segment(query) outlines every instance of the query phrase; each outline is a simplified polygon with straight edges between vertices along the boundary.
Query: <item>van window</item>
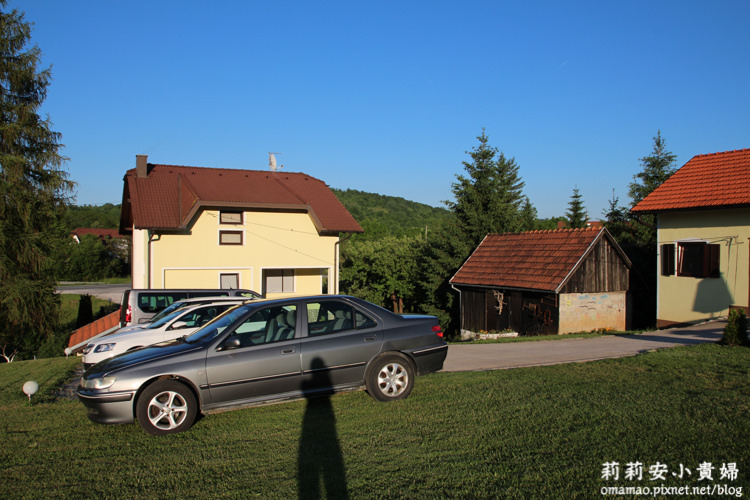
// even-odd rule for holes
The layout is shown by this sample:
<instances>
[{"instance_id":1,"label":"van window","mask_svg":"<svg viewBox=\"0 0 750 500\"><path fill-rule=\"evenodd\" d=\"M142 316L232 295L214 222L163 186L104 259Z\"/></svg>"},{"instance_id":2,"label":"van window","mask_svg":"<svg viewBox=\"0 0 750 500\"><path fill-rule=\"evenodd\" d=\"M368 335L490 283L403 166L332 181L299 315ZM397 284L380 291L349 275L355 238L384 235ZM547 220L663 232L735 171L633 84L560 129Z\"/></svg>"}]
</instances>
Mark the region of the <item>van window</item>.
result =
<instances>
[{"instance_id":1,"label":"van window","mask_svg":"<svg viewBox=\"0 0 750 500\"><path fill-rule=\"evenodd\" d=\"M167 293L151 292L143 292L138 294L138 303L137 305L140 310L147 313L155 313L164 309L176 301L187 298L187 293L177 293L171 292Z\"/></svg>"}]
</instances>

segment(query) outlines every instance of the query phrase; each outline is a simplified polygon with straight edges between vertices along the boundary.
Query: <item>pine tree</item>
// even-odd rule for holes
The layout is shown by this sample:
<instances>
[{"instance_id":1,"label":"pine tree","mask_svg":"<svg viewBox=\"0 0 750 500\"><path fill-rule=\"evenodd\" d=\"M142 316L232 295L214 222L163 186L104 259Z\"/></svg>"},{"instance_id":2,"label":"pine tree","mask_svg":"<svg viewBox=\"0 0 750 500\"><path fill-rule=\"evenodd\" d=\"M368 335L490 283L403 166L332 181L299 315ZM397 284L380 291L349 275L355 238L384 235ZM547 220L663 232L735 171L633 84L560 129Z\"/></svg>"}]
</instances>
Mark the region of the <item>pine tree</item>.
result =
<instances>
[{"instance_id":1,"label":"pine tree","mask_svg":"<svg viewBox=\"0 0 750 500\"><path fill-rule=\"evenodd\" d=\"M676 170L675 166L676 156L666 149L666 141L662 138L659 130L656 137L652 138L654 142L652 154L640 159L643 170L634 176L635 182L630 183L629 194L632 200L632 207L641 201L671 176Z\"/></svg>"},{"instance_id":2,"label":"pine tree","mask_svg":"<svg viewBox=\"0 0 750 500\"><path fill-rule=\"evenodd\" d=\"M451 187L456 201L447 203L448 208L454 212L471 247L475 247L489 233L515 232L521 229L522 223L520 213L525 197L521 194L525 183L520 179L518 166L513 158L507 159L502 152L488 144L489 140L484 131L477 137L479 144L469 153L473 162L464 161L463 166L469 176L457 175L457 180Z\"/></svg>"},{"instance_id":3,"label":"pine tree","mask_svg":"<svg viewBox=\"0 0 750 500\"><path fill-rule=\"evenodd\" d=\"M634 176L635 181L630 184L629 194L632 200L631 208L641 201L671 176L676 170L675 166L676 156L666 149L666 143L658 130L657 135L654 139L653 150L651 154L640 159L643 170ZM641 214L633 219L634 225L635 237L642 245L656 248L656 220L654 215L648 214Z\"/></svg>"},{"instance_id":4,"label":"pine tree","mask_svg":"<svg viewBox=\"0 0 750 500\"><path fill-rule=\"evenodd\" d=\"M51 70L38 70L41 54L38 46L29 47L31 28L17 9L7 13L5 0L0 0L0 280L0 345L7 350L18 350L22 356L36 352L43 341L51 337L57 321L58 300L55 294L55 279L49 256L64 235L59 222L74 185L62 168L65 159L61 154L60 134L51 130L50 118L42 119L38 114L51 78Z\"/></svg>"},{"instance_id":5,"label":"pine tree","mask_svg":"<svg viewBox=\"0 0 750 500\"><path fill-rule=\"evenodd\" d=\"M467 175L457 175L457 181L451 186L456 201L445 203L451 211L451 217L445 220L437 234L428 240L419 259L420 275L418 279L417 293L421 311L439 316L442 326L451 334L458 331L459 302L448 281L470 254L488 233L515 232L529 228L529 217L536 212L528 199L521 193L524 185L519 175L519 168L514 159L508 159L496 148L490 146L488 138L483 130L481 135L477 137L479 144L468 154L472 161L462 162Z\"/></svg>"},{"instance_id":6,"label":"pine tree","mask_svg":"<svg viewBox=\"0 0 750 500\"><path fill-rule=\"evenodd\" d=\"M569 227L575 229L587 227L588 219L588 215L583 203L582 198L577 187L573 189L573 194L568 205L568 211L566 214L567 220L568 218Z\"/></svg>"}]
</instances>

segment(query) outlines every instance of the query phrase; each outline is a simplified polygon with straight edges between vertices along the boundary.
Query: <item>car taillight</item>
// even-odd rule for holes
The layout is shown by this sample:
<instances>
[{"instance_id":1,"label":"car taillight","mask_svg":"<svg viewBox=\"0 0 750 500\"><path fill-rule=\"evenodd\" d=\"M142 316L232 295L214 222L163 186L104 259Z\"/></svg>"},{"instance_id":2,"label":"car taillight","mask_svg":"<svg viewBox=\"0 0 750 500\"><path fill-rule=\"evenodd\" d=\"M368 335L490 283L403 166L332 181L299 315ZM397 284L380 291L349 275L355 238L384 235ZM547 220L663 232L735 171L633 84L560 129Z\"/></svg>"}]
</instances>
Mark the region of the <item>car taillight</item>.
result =
<instances>
[{"instance_id":1,"label":"car taillight","mask_svg":"<svg viewBox=\"0 0 750 500\"><path fill-rule=\"evenodd\" d=\"M438 325L432 327L432 330L438 337L443 338L443 333L442 328Z\"/></svg>"},{"instance_id":2,"label":"car taillight","mask_svg":"<svg viewBox=\"0 0 750 500\"><path fill-rule=\"evenodd\" d=\"M132 321L132 306L130 305L128 305L126 312L125 320L128 324L129 323Z\"/></svg>"}]
</instances>

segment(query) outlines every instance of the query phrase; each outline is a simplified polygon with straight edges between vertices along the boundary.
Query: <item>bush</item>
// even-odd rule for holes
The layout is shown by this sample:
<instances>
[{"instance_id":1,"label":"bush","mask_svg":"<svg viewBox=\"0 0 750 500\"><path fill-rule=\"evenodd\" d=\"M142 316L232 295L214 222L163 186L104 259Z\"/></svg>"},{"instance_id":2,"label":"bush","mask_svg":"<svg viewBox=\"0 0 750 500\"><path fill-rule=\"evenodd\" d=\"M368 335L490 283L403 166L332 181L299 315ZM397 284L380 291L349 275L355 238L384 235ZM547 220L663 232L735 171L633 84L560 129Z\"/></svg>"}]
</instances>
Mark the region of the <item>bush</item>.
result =
<instances>
[{"instance_id":1,"label":"bush","mask_svg":"<svg viewBox=\"0 0 750 500\"><path fill-rule=\"evenodd\" d=\"M723 336L723 341L728 344L733 346L742 345L748 345L747 322L745 311L741 309L731 309L729 315L728 322L724 329Z\"/></svg>"}]
</instances>

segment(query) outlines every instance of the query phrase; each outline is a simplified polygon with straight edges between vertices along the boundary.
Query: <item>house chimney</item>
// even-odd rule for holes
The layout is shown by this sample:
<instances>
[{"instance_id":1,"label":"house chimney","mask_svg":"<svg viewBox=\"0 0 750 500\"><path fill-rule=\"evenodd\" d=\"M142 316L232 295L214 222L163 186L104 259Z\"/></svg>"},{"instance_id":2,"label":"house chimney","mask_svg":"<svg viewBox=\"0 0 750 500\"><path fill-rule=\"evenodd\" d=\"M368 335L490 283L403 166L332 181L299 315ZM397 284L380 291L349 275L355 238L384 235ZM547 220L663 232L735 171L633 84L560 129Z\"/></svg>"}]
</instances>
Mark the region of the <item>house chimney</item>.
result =
<instances>
[{"instance_id":1,"label":"house chimney","mask_svg":"<svg viewBox=\"0 0 750 500\"><path fill-rule=\"evenodd\" d=\"M148 155L136 155L136 177L143 178L147 177L148 173L148 167L147 169L148 161Z\"/></svg>"}]
</instances>

